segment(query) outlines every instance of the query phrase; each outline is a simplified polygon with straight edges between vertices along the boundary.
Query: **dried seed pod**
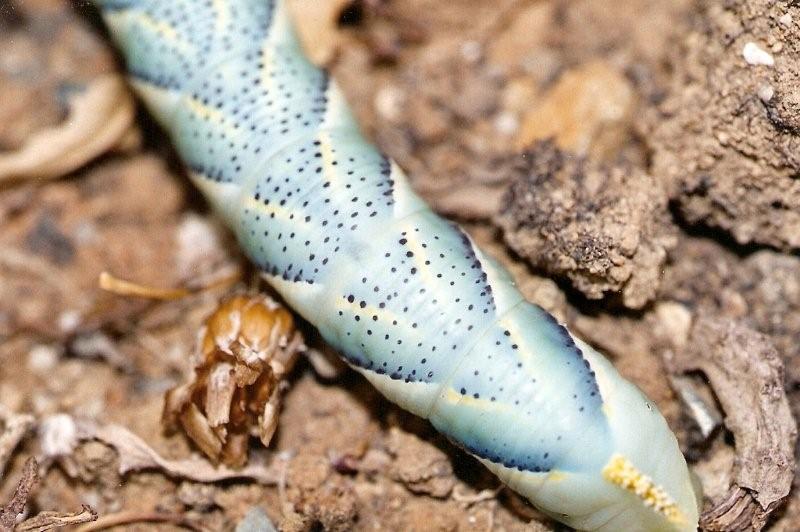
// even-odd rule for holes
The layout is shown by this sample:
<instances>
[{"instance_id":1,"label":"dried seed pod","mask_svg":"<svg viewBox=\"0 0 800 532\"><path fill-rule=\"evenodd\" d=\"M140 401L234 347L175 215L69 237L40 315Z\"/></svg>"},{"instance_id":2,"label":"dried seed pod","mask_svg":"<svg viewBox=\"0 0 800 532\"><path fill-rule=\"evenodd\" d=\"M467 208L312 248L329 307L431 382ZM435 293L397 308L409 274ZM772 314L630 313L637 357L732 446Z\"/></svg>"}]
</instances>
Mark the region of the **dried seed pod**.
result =
<instances>
[{"instance_id":1,"label":"dried seed pod","mask_svg":"<svg viewBox=\"0 0 800 532\"><path fill-rule=\"evenodd\" d=\"M295 328L292 314L266 295L237 295L221 303L217 309L207 320L201 332L194 372L192 380L166 393L163 422L171 431L181 427L205 454L214 462L221 462L232 467L241 467L247 462L247 444L250 436L258 436L264 444L268 445L276 428L283 378L293 365L299 352L304 348L301 335Z\"/></svg>"}]
</instances>

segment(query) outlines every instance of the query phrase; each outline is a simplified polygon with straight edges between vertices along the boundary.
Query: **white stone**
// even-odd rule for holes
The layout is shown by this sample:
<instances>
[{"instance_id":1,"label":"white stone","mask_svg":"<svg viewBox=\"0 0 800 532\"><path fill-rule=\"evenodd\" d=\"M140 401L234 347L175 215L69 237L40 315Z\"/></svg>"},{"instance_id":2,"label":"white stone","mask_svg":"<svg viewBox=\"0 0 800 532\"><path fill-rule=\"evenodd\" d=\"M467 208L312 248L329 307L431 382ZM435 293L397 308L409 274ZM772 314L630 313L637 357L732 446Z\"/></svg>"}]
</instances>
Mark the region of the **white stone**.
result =
<instances>
[{"instance_id":1,"label":"white stone","mask_svg":"<svg viewBox=\"0 0 800 532\"><path fill-rule=\"evenodd\" d=\"M82 318L80 312L76 310L66 310L60 314L58 318L58 325L60 330L65 333L70 333L75 331L81 323Z\"/></svg>"},{"instance_id":2,"label":"white stone","mask_svg":"<svg viewBox=\"0 0 800 532\"><path fill-rule=\"evenodd\" d=\"M462 57L469 62L474 63L480 60L483 54L482 46L479 42L474 40L470 40L465 42L461 44L460 50Z\"/></svg>"},{"instance_id":3,"label":"white stone","mask_svg":"<svg viewBox=\"0 0 800 532\"><path fill-rule=\"evenodd\" d=\"M68 455L72 453L78 441L77 436L77 429L74 421L72 417L66 414L55 414L44 419L40 424L38 432L41 448L44 455L48 457L55 457Z\"/></svg>"},{"instance_id":4,"label":"white stone","mask_svg":"<svg viewBox=\"0 0 800 532\"><path fill-rule=\"evenodd\" d=\"M519 121L513 113L509 112L501 112L495 117L494 124L495 130L500 134L508 136L515 134L519 128Z\"/></svg>"},{"instance_id":5,"label":"white stone","mask_svg":"<svg viewBox=\"0 0 800 532\"><path fill-rule=\"evenodd\" d=\"M374 106L379 115L385 119L393 122L397 122L401 116L405 102L405 96L402 90L393 86L388 86L379 90L376 94L374 101Z\"/></svg>"},{"instance_id":6,"label":"white stone","mask_svg":"<svg viewBox=\"0 0 800 532\"><path fill-rule=\"evenodd\" d=\"M218 256L222 247L215 227L206 219L194 214L190 214L183 217L176 231L177 251L177 266L181 277L186 278L197 275L198 271L202 272L204 267L211 259Z\"/></svg>"},{"instance_id":7,"label":"white stone","mask_svg":"<svg viewBox=\"0 0 800 532\"><path fill-rule=\"evenodd\" d=\"M770 53L761 48L755 42L747 42L742 49L742 54L746 62L751 65L755 65L774 66L774 59Z\"/></svg>"},{"instance_id":8,"label":"white stone","mask_svg":"<svg viewBox=\"0 0 800 532\"><path fill-rule=\"evenodd\" d=\"M276 532L277 530L264 510L257 506L253 506L246 514L242 520L236 526L235 532Z\"/></svg>"},{"instance_id":9,"label":"white stone","mask_svg":"<svg viewBox=\"0 0 800 532\"><path fill-rule=\"evenodd\" d=\"M60 354L60 350L53 346L40 344L35 346L28 352L28 368L32 371L39 373L45 373L53 369L57 364Z\"/></svg>"},{"instance_id":10,"label":"white stone","mask_svg":"<svg viewBox=\"0 0 800 532\"><path fill-rule=\"evenodd\" d=\"M758 89L757 93L762 102L767 103L773 98L774 94L774 89L771 85L767 84L762 84Z\"/></svg>"}]
</instances>

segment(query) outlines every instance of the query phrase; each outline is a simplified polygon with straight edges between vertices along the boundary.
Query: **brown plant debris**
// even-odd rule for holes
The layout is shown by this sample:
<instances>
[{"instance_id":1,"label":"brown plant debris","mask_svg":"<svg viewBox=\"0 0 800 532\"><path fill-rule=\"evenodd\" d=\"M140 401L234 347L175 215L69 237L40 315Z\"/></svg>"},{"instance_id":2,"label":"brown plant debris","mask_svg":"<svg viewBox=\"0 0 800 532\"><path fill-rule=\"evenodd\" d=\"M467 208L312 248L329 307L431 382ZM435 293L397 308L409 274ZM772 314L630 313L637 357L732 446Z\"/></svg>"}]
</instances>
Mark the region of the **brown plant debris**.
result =
<instances>
[{"instance_id":1,"label":"brown plant debris","mask_svg":"<svg viewBox=\"0 0 800 532\"><path fill-rule=\"evenodd\" d=\"M169 524L180 527L199 532L205 532L211 530L195 520L182 515L160 512L132 511L124 511L102 516L94 522L79 528L77 532L94 532L120 526L147 523L158 523Z\"/></svg>"},{"instance_id":2,"label":"brown plant debris","mask_svg":"<svg viewBox=\"0 0 800 532\"><path fill-rule=\"evenodd\" d=\"M122 426L110 424L102 426L87 422L81 422L76 437L81 440L95 439L114 447L119 455L119 474L124 476L127 472L154 469L162 471L168 476L208 483L240 478L251 479L263 484L275 484L278 478L271 468L258 464L252 464L238 470L233 470L223 466L213 466L203 459L195 458L179 460L169 460L162 457L143 440Z\"/></svg>"},{"instance_id":3,"label":"brown plant debris","mask_svg":"<svg viewBox=\"0 0 800 532\"><path fill-rule=\"evenodd\" d=\"M117 277L106 271L101 272L98 279L98 284L101 289L121 296L134 297L164 301L181 299L195 293L210 290L216 288L226 288L231 286L241 279L242 273L236 268L222 268L208 278L201 278L199 284L195 278L191 287L178 287L164 288L145 285Z\"/></svg>"},{"instance_id":4,"label":"brown plant debris","mask_svg":"<svg viewBox=\"0 0 800 532\"><path fill-rule=\"evenodd\" d=\"M33 416L26 414L13 414L6 411L5 407L0 404L0 479L2 479L4 469L14 450L30 429L33 427L35 420Z\"/></svg>"},{"instance_id":5,"label":"brown plant debris","mask_svg":"<svg viewBox=\"0 0 800 532\"><path fill-rule=\"evenodd\" d=\"M17 518L23 513L29 497L39 480L38 469L38 465L35 459L31 457L26 460L21 477L10 501L0 509L0 529L4 532L9 531L14 529L17 523Z\"/></svg>"},{"instance_id":6,"label":"brown plant debris","mask_svg":"<svg viewBox=\"0 0 800 532\"><path fill-rule=\"evenodd\" d=\"M80 511L69 513L49 511L43 511L35 516L18 523L18 518L22 515L34 489L40 481L38 470L39 466L35 458L31 457L26 460L21 477L10 501L4 506L0 508L0 532L42 532L76 524L86 523L97 519L97 514L88 506L84 504Z\"/></svg>"},{"instance_id":7,"label":"brown plant debris","mask_svg":"<svg viewBox=\"0 0 800 532\"><path fill-rule=\"evenodd\" d=\"M76 525L91 522L97 519L97 513L89 506L83 505L81 510L70 513L50 511L44 511L31 518L24 521L15 528L15 532L44 532L50 530L57 530L67 526Z\"/></svg>"},{"instance_id":8,"label":"brown plant debris","mask_svg":"<svg viewBox=\"0 0 800 532\"><path fill-rule=\"evenodd\" d=\"M549 141L537 145L529 154L530 170L512 183L506 196L504 209L494 220L503 229L509 246L533 264L553 274L567 277L576 288L592 299L599 299L608 291L621 292L623 304L630 308L641 308L655 296L668 251L675 246L675 233L668 216L666 194L652 177L632 168L606 167L561 151Z\"/></svg>"},{"instance_id":9,"label":"brown plant debris","mask_svg":"<svg viewBox=\"0 0 800 532\"><path fill-rule=\"evenodd\" d=\"M206 455L215 463L220 462L235 468L242 467L247 461L248 443L250 436L258 436L264 445L268 445L277 426L280 403L282 379L293 366L303 343L300 333L295 330L292 316L287 310L266 295L237 295L223 302L208 319L201 334L198 358L190 381L169 391L166 396L163 420L165 425L173 430L180 426Z\"/></svg>"},{"instance_id":10,"label":"brown plant debris","mask_svg":"<svg viewBox=\"0 0 800 532\"><path fill-rule=\"evenodd\" d=\"M101 289L118 295L132 297L139 297L166 301L183 298L191 294L190 290L183 288L162 288L147 286L122 279L114 276L108 272L104 271L99 274L98 283Z\"/></svg>"},{"instance_id":11,"label":"brown plant debris","mask_svg":"<svg viewBox=\"0 0 800 532\"><path fill-rule=\"evenodd\" d=\"M50 179L60 177L77 169L120 144L133 127L136 106L124 80L119 74L108 74L100 77L87 86L83 92L76 94L71 103L70 117L62 124L39 132L30 138L21 149L9 153L0 153L0 183L12 179Z\"/></svg>"},{"instance_id":12,"label":"brown plant debris","mask_svg":"<svg viewBox=\"0 0 800 532\"><path fill-rule=\"evenodd\" d=\"M303 21L296 25L300 40L304 43L304 50L312 62L318 65L323 66L331 62L343 37L342 33L338 31L337 24L339 18L347 6L353 3L353 0L336 0L320 3L315 0L290 0L288 4L290 11L297 22Z\"/></svg>"},{"instance_id":13,"label":"brown plant debris","mask_svg":"<svg viewBox=\"0 0 800 532\"><path fill-rule=\"evenodd\" d=\"M765 524L771 512L777 508L790 491L796 467L794 450L797 439L797 425L790 411L783 384L783 363L769 338L736 321L703 316L698 318L693 326L687 348L677 353L674 360L676 369L682 372L701 371L706 375L725 413L725 425L734 435L737 459L734 464L729 491L721 500L712 501L712 506L701 515L701 525L708 531L760 530Z\"/></svg>"}]
</instances>

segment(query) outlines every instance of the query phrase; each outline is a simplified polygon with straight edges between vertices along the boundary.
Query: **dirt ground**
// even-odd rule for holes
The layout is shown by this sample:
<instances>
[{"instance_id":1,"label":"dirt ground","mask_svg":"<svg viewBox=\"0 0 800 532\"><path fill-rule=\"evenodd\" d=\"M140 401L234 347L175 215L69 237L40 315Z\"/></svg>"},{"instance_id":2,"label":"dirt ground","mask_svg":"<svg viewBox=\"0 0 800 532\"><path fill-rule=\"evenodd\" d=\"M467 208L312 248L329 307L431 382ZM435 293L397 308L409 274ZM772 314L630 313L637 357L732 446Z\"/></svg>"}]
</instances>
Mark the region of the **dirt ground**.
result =
<instances>
[{"instance_id":1,"label":"dirt ground","mask_svg":"<svg viewBox=\"0 0 800 532\"><path fill-rule=\"evenodd\" d=\"M660 406L704 487L705 530L800 530L800 490L791 491L798 452L795 418L800 412L800 7L795 2L758 0L715 2L622 0L612 3L588 0L385 0L339 1L292 0L310 57L332 70L368 135L407 171L415 188L442 214L462 223L481 246L509 267L526 295L601 350ZM184 432L165 431L161 418L165 392L190 378L202 324L227 294L257 289L259 284L230 237L188 182L167 140L119 82L120 65L95 12L85 2L61 0L0 0L0 506L0 528L34 530L72 523L76 530L127 529L256 530L270 522L282 530L563 530L501 485L474 460L420 421L382 399L363 379L318 357L303 359L275 385L282 402L275 435L267 449L254 437L244 451L249 463L243 470L214 469ZM167 302L116 295L99 288L101 271L151 287L188 287L190 294ZM194 288L231 270L244 273L240 283L203 290ZM307 345L324 351L313 331L300 324Z\"/></svg>"}]
</instances>

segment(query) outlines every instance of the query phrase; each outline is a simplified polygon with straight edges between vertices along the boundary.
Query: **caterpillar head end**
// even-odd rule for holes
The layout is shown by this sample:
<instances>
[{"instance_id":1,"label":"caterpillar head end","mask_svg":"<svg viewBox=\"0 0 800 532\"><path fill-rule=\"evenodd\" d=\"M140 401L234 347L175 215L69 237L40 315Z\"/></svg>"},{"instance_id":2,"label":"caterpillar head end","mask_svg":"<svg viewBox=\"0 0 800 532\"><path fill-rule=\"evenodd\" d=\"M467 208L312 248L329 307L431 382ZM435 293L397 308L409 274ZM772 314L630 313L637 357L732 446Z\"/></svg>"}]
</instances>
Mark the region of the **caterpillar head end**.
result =
<instances>
[{"instance_id":1,"label":"caterpillar head end","mask_svg":"<svg viewBox=\"0 0 800 532\"><path fill-rule=\"evenodd\" d=\"M562 457L558 469L538 473L528 472L487 464L513 489L554 518L579 530L602 532L693 532L697 530L699 517L698 500L688 467L674 435L661 414L636 386L620 378L609 362L585 344L581 343L581 348L596 373L603 405L596 423L605 429L595 433L587 427L579 427L571 434L569 451Z\"/></svg>"},{"instance_id":2,"label":"caterpillar head end","mask_svg":"<svg viewBox=\"0 0 800 532\"><path fill-rule=\"evenodd\" d=\"M610 430L610 441L604 457L591 464L592 475L605 494L597 499L598 508L585 523L576 522L573 526L580 529L603 531L680 532L695 532L698 528L700 501L695 491L695 484L675 436L656 406L633 384L617 376L616 371L607 360L583 343L593 368L597 373L599 386L603 400L603 414Z\"/></svg>"},{"instance_id":3,"label":"caterpillar head end","mask_svg":"<svg viewBox=\"0 0 800 532\"><path fill-rule=\"evenodd\" d=\"M666 490L647 475L638 470L628 459L621 455L615 454L603 470L602 475L605 480L637 498L647 508L657 515L662 517L667 522L666 527L659 527L658 529L682 531L687 530L697 530L693 512L690 518L686 513Z\"/></svg>"}]
</instances>

